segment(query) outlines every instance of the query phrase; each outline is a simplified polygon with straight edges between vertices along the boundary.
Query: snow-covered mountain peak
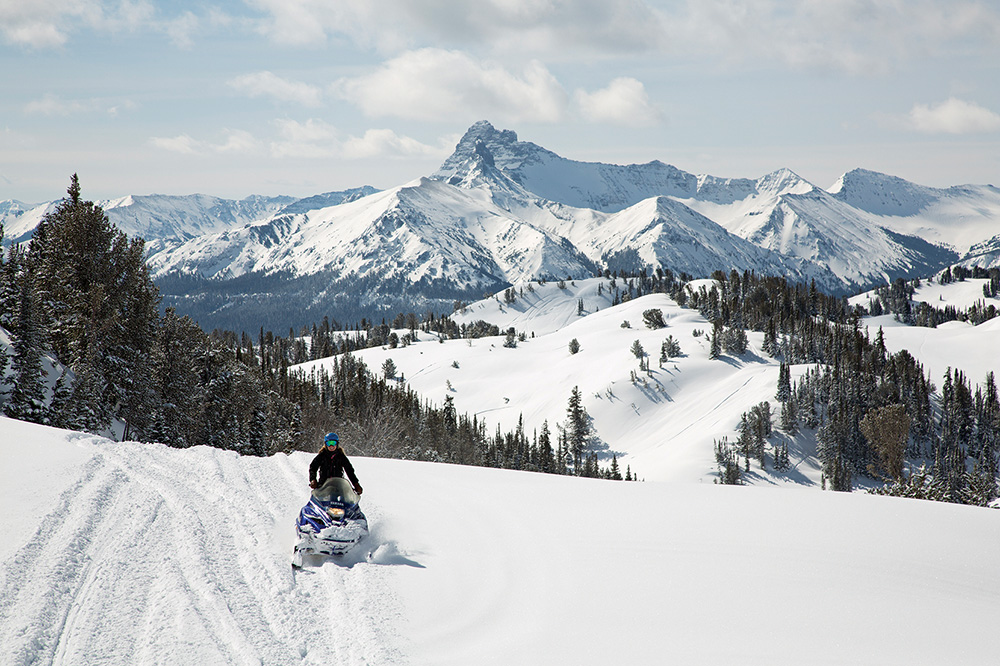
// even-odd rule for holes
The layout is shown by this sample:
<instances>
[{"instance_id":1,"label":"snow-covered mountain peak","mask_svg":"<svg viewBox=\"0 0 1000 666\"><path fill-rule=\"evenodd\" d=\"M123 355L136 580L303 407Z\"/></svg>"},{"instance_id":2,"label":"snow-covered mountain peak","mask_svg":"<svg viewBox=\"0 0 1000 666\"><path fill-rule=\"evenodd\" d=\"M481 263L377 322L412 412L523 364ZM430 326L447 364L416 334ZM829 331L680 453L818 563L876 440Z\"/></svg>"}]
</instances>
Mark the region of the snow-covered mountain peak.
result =
<instances>
[{"instance_id":1,"label":"snow-covered mountain peak","mask_svg":"<svg viewBox=\"0 0 1000 666\"><path fill-rule=\"evenodd\" d=\"M844 174L827 192L856 208L880 215L901 216L910 216L915 215L938 199L940 191L912 183L901 178L869 170L857 168Z\"/></svg>"},{"instance_id":2,"label":"snow-covered mountain peak","mask_svg":"<svg viewBox=\"0 0 1000 666\"><path fill-rule=\"evenodd\" d=\"M756 182L758 192L778 195L787 194L805 194L814 191L817 187L794 172L786 168L781 168L760 178Z\"/></svg>"},{"instance_id":3,"label":"snow-covered mountain peak","mask_svg":"<svg viewBox=\"0 0 1000 666\"><path fill-rule=\"evenodd\" d=\"M455 150L442 164L432 177L447 181L460 172L477 155L489 154L493 161L493 166L505 172L516 181L521 182L518 173L524 165L554 160L562 160L559 156L533 143L520 141L513 130L498 130L488 121L482 120L471 126L466 132L456 146Z\"/></svg>"}]
</instances>

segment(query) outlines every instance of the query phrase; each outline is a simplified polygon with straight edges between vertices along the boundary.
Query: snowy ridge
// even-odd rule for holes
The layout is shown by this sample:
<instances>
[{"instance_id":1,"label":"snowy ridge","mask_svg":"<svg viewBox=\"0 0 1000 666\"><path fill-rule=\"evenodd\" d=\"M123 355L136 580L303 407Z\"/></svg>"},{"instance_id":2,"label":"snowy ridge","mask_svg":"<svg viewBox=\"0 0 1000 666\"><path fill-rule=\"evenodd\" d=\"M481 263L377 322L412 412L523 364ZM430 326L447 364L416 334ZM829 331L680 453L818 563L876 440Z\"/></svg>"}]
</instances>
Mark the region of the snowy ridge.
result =
<instances>
[{"instance_id":1,"label":"snowy ridge","mask_svg":"<svg viewBox=\"0 0 1000 666\"><path fill-rule=\"evenodd\" d=\"M850 293L896 278L926 275L958 262L993 267L1000 259L994 249L1000 210L1000 190L991 186L961 186L939 191L859 168L846 174L827 192L785 168L755 179L694 175L662 162L620 165L573 161L481 120L471 126L434 175L380 193L366 187L296 200L288 197L252 197L236 202L203 195L127 197L106 204L109 218L125 231L146 238L148 263L161 284L171 280L173 307L194 313L204 326L237 328L256 318L276 327L308 325L313 320L277 321L289 312L274 309L275 297L299 315L346 307L345 318L372 317L401 306L446 311L455 300L468 300L533 277L585 277L603 269L634 270L656 266L701 277L727 269L785 276L794 281L812 281L829 293ZM12 201L6 208L6 243L27 239L45 209L25 210ZM239 284L207 285L202 280L226 281L251 275ZM283 278L312 278L287 287L279 284Z\"/></svg>"},{"instance_id":2,"label":"snowy ridge","mask_svg":"<svg viewBox=\"0 0 1000 666\"><path fill-rule=\"evenodd\" d=\"M149 261L155 275L191 271L208 278L233 277L253 272L270 273L283 270L299 276L331 271L337 275L413 282L445 280L464 289L538 275L590 274L595 268L575 249L518 216L493 203L488 191L462 189L424 178L410 184L368 196L355 201L294 216L281 216L263 223L197 239L152 253Z\"/></svg>"},{"instance_id":3,"label":"snowy ridge","mask_svg":"<svg viewBox=\"0 0 1000 666\"><path fill-rule=\"evenodd\" d=\"M836 197L853 207L876 215L878 223L897 232L920 237L927 241L953 247L963 256L961 261L967 265L985 265L966 261L965 254L973 254L973 246L984 243L996 234L1000 217L1000 189L992 185L961 185L943 189L920 186L900 178L862 169L856 169L843 176L829 191Z\"/></svg>"},{"instance_id":4,"label":"snowy ridge","mask_svg":"<svg viewBox=\"0 0 1000 666\"><path fill-rule=\"evenodd\" d=\"M356 199L378 191L368 186L337 192L330 192L300 199L287 196L272 197L253 195L240 200L231 200L202 194L182 195L130 195L114 199L94 202L102 207L112 223L125 233L152 241L182 241L209 234L213 234L267 219L277 215L302 213ZM59 202L27 206L17 201L0 202L0 219L5 229L4 245L29 240L34 228Z\"/></svg>"}]
</instances>

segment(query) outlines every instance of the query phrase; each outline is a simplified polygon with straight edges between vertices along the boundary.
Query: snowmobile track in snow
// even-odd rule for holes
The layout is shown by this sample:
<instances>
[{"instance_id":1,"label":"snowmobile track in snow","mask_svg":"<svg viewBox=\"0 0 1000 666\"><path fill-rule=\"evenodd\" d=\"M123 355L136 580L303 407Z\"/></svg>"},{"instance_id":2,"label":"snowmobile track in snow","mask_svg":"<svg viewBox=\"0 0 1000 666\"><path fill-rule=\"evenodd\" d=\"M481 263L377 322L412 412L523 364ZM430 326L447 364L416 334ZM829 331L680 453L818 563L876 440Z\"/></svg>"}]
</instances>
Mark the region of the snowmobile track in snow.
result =
<instances>
[{"instance_id":1,"label":"snowmobile track in snow","mask_svg":"<svg viewBox=\"0 0 1000 666\"><path fill-rule=\"evenodd\" d=\"M21 666L37 664L126 663L185 664L191 654L212 655L212 664L385 664L403 661L395 642L396 601L385 578L392 575L390 569L355 561L349 568L328 561L295 583L289 564L295 507L302 501L305 471L286 456L264 461L214 449L170 450L158 445L121 447L94 438L94 452L75 480L45 516L33 537L6 562L0 582L0 643L7 653L0 663Z\"/></svg>"}]
</instances>

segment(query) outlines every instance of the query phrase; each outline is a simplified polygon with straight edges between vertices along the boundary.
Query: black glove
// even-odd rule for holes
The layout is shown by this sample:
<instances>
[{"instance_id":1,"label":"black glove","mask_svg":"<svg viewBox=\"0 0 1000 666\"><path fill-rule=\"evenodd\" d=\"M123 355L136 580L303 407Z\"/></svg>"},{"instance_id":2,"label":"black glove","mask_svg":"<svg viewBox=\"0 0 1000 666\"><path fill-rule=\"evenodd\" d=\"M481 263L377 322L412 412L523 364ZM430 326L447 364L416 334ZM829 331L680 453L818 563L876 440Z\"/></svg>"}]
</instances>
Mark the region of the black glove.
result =
<instances>
[{"instance_id":1,"label":"black glove","mask_svg":"<svg viewBox=\"0 0 1000 666\"><path fill-rule=\"evenodd\" d=\"M317 488L318 484L318 482L314 480L312 481L310 481L309 484L310 488L314 489Z\"/></svg>"},{"instance_id":2,"label":"black glove","mask_svg":"<svg viewBox=\"0 0 1000 666\"><path fill-rule=\"evenodd\" d=\"M363 494L363 488L359 485L361 484L356 484L354 487L355 492L359 495Z\"/></svg>"}]
</instances>

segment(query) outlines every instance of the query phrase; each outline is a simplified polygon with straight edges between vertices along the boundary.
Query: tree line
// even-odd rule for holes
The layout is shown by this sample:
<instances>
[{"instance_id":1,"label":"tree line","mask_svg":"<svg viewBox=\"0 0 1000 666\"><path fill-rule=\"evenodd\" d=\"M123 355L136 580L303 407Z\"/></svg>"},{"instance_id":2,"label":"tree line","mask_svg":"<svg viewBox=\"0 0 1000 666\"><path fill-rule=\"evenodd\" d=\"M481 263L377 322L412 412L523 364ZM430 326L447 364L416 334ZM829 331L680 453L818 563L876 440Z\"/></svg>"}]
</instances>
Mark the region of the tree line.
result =
<instances>
[{"instance_id":1,"label":"tree line","mask_svg":"<svg viewBox=\"0 0 1000 666\"><path fill-rule=\"evenodd\" d=\"M860 477L886 483L879 492L985 505L1000 496L997 479L1000 456L1000 410L995 379L991 372L975 388L963 372L947 369L938 402L932 400L936 387L919 362L905 349L889 355L881 328L873 338L859 326L861 317L869 313L863 308L850 306L845 299L824 295L813 286L793 285L782 279L734 272L715 274L715 286L677 296L714 323L713 337L746 327L764 334L763 351L781 361L775 399L780 406L779 427L792 437L804 427L815 432L825 488L850 491ZM744 416L736 444L716 442L716 457L723 481L738 482L740 457L748 471L751 458L766 465L760 432L770 432L769 405ZM787 450L776 445L770 458L776 467L787 465ZM813 364L793 383L790 379L789 365ZM898 280L887 288L890 295L906 285ZM906 465L914 472L904 474Z\"/></svg>"}]
</instances>

